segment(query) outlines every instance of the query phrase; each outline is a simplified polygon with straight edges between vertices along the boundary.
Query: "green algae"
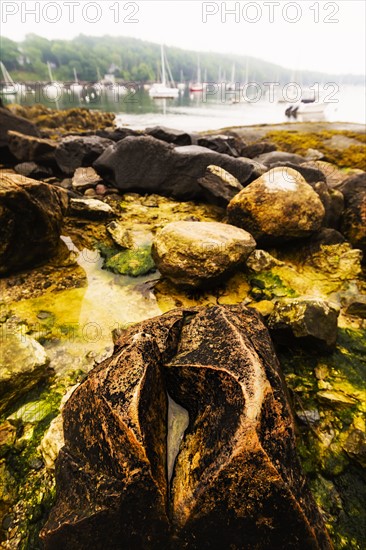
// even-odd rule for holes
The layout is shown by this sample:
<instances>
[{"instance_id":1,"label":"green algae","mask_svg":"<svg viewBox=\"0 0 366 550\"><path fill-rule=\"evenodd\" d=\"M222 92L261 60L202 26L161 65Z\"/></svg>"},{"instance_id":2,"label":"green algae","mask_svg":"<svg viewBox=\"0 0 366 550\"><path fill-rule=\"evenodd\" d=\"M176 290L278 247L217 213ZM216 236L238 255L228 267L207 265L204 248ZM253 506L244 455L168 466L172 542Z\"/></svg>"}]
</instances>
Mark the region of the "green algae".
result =
<instances>
[{"instance_id":1,"label":"green algae","mask_svg":"<svg viewBox=\"0 0 366 550\"><path fill-rule=\"evenodd\" d=\"M366 495L366 479L360 464L354 460L345 451L345 443L353 429L365 429L364 416L366 409L365 399L366 383L366 330L339 328L337 348L333 354L321 356L309 350L303 351L295 347L289 349L279 348L278 354L287 384L290 390L295 410L300 413L314 409L319 411L319 418L315 423L299 424L298 449L302 463L315 498L322 510L336 549L352 548L362 550L364 542L366 518L364 506ZM321 395L325 388L328 393L329 399L323 399ZM344 401L340 402L337 398L337 393L344 396Z\"/></svg>"},{"instance_id":2,"label":"green algae","mask_svg":"<svg viewBox=\"0 0 366 550\"><path fill-rule=\"evenodd\" d=\"M151 246L144 246L138 248L119 252L109 258L106 262L105 267L115 273L135 277L148 274L156 270L154 262L151 255Z\"/></svg>"}]
</instances>

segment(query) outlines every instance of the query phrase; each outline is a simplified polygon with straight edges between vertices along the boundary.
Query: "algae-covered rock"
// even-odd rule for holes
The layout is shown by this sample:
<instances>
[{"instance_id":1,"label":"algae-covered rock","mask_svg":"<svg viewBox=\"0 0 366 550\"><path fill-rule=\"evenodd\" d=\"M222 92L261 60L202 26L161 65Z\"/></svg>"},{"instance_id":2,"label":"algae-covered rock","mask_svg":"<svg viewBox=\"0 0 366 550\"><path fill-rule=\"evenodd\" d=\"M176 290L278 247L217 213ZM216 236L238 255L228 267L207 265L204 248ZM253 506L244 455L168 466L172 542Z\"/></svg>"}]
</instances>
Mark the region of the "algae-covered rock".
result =
<instances>
[{"instance_id":1,"label":"algae-covered rock","mask_svg":"<svg viewBox=\"0 0 366 550\"><path fill-rule=\"evenodd\" d=\"M152 252L156 264L160 272L176 284L197 287L208 284L213 285L239 267L243 265L246 259L255 247L255 242L252 236L244 230L225 224L214 222L176 222L167 225L157 234L153 243Z\"/></svg>"},{"instance_id":2,"label":"algae-covered rock","mask_svg":"<svg viewBox=\"0 0 366 550\"><path fill-rule=\"evenodd\" d=\"M318 299L309 297L307 298L283 299L276 302L275 308L268 320L268 325L272 335L275 340L281 342L285 342L292 338L307 346L313 344L326 350L334 347L336 342L337 334L337 320L339 313L339 308L334 304Z\"/></svg>"},{"instance_id":3,"label":"algae-covered rock","mask_svg":"<svg viewBox=\"0 0 366 550\"><path fill-rule=\"evenodd\" d=\"M25 334L12 333L3 326L3 330L0 341L2 350L0 357L0 413L2 413L13 403L50 375L50 371L48 367L49 359L44 349L37 341Z\"/></svg>"},{"instance_id":4,"label":"algae-covered rock","mask_svg":"<svg viewBox=\"0 0 366 550\"><path fill-rule=\"evenodd\" d=\"M3 173L0 176L0 275L21 269L45 260L55 254L59 246L61 230L65 208L65 194L58 188L17 174Z\"/></svg>"},{"instance_id":5,"label":"algae-covered rock","mask_svg":"<svg viewBox=\"0 0 366 550\"><path fill-rule=\"evenodd\" d=\"M177 548L246 548L250 550L269 550L274 548L325 549L332 548L321 517L308 489L296 455L292 418L280 372L268 333L256 314L239 305L177 310L126 329L116 343L114 355L92 371L67 402L63 412L65 444L59 455L56 471L58 490L56 503L42 532L45 549L67 548L73 550L86 548L91 545L96 549L140 548L144 549ZM173 400L189 412L189 425L179 449L170 484L167 478L167 439L168 416L166 387Z\"/></svg>"},{"instance_id":6,"label":"algae-covered rock","mask_svg":"<svg viewBox=\"0 0 366 550\"><path fill-rule=\"evenodd\" d=\"M298 172L289 168L275 168L266 173L246 187L231 200L227 210L229 223L245 229L251 233L258 242L279 243L293 239L309 236L321 227L325 213L324 207L316 193Z\"/></svg>"},{"instance_id":7,"label":"algae-covered rock","mask_svg":"<svg viewBox=\"0 0 366 550\"><path fill-rule=\"evenodd\" d=\"M366 437L365 432L358 429L353 429L349 434L343 447L346 452L351 458L355 460L364 468L366 468Z\"/></svg>"},{"instance_id":8,"label":"algae-covered rock","mask_svg":"<svg viewBox=\"0 0 366 550\"><path fill-rule=\"evenodd\" d=\"M151 255L151 246L147 245L132 249L119 252L108 258L106 262L105 267L113 272L134 277L141 276L156 270L155 264Z\"/></svg>"}]
</instances>

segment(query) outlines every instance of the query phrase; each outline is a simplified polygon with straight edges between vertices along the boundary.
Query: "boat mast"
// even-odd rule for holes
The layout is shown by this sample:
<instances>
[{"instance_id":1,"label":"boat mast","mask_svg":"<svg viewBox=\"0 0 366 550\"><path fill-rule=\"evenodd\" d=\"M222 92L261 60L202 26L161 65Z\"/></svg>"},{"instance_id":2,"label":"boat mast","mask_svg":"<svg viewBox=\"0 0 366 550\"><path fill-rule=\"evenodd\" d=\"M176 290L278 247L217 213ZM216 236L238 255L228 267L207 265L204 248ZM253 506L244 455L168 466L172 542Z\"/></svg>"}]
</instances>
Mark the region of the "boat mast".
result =
<instances>
[{"instance_id":1,"label":"boat mast","mask_svg":"<svg viewBox=\"0 0 366 550\"><path fill-rule=\"evenodd\" d=\"M162 83L164 87L166 84L165 66L164 55L164 51L162 43L161 46L161 56L162 74Z\"/></svg>"}]
</instances>

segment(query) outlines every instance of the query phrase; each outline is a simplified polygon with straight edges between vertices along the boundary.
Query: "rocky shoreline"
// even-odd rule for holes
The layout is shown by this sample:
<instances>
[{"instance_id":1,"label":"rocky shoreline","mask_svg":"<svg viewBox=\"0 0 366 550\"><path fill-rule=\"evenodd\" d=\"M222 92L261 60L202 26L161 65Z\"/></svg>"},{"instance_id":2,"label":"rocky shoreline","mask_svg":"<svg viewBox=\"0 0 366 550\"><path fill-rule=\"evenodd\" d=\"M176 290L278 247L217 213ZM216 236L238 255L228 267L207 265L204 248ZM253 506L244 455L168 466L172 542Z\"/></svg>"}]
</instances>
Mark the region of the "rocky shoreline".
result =
<instances>
[{"instance_id":1,"label":"rocky shoreline","mask_svg":"<svg viewBox=\"0 0 366 550\"><path fill-rule=\"evenodd\" d=\"M0 235L1 343L0 400L0 545L4 548L85 548L100 530L100 545L110 521L120 529L110 536L108 548L117 548L122 536L126 547L214 548L221 536L235 548L273 548L275 544L303 548L361 548L365 545L365 410L366 292L366 191L364 127L320 123L236 128L196 135L160 127L140 132L113 126L113 114L75 109L65 112L14 106L9 110L0 107ZM171 496L166 496L167 393L189 412L190 422L175 461ZM94 401L106 399L127 430L123 437L140 442L128 456L103 406L93 420L95 440L82 429L93 421L77 422ZM267 405L258 396L253 405L263 419L248 432L246 427L251 409L239 404L262 385L271 396ZM97 487L93 445L101 445L98 457L106 490L85 494L86 486ZM82 530L67 503L77 501L84 515ZM116 401L103 381L107 373L115 378ZM150 509L145 531L131 525ZM75 464L81 463L89 479L74 478ZM283 523L296 502L301 514ZM295 485L305 471L306 495ZM175 344L162 339L166 322ZM110 490L124 495L116 508ZM287 434L287 451L280 445L283 429ZM74 530L60 528L63 521L77 525ZM241 503L243 494L254 495L246 506ZM130 506L130 522L119 520ZM145 502L162 498L153 510ZM65 491L72 481L76 488L72 496ZM262 484L274 475L271 490ZM136 342L146 332L149 343ZM217 426L211 432L205 415ZM214 481L218 471L226 472L220 481ZM139 487L154 480L145 493ZM274 350L269 358L266 341ZM140 406L131 398L139 394ZM100 443L107 437L108 449Z\"/></svg>"}]
</instances>

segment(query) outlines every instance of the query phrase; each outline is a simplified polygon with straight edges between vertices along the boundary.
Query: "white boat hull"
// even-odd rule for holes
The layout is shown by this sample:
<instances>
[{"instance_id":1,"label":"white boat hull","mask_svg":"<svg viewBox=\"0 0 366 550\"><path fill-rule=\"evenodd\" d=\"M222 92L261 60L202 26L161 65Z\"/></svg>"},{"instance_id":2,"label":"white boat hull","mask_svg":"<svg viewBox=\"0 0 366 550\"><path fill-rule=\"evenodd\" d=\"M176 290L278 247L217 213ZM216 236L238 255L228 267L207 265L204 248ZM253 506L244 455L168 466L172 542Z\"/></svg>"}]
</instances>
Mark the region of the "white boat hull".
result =
<instances>
[{"instance_id":1,"label":"white boat hull","mask_svg":"<svg viewBox=\"0 0 366 550\"><path fill-rule=\"evenodd\" d=\"M155 99L164 98L171 98L173 99L178 97L179 95L179 89L177 88L162 87L164 86L160 87L153 87L149 90L149 94L151 98Z\"/></svg>"}]
</instances>

